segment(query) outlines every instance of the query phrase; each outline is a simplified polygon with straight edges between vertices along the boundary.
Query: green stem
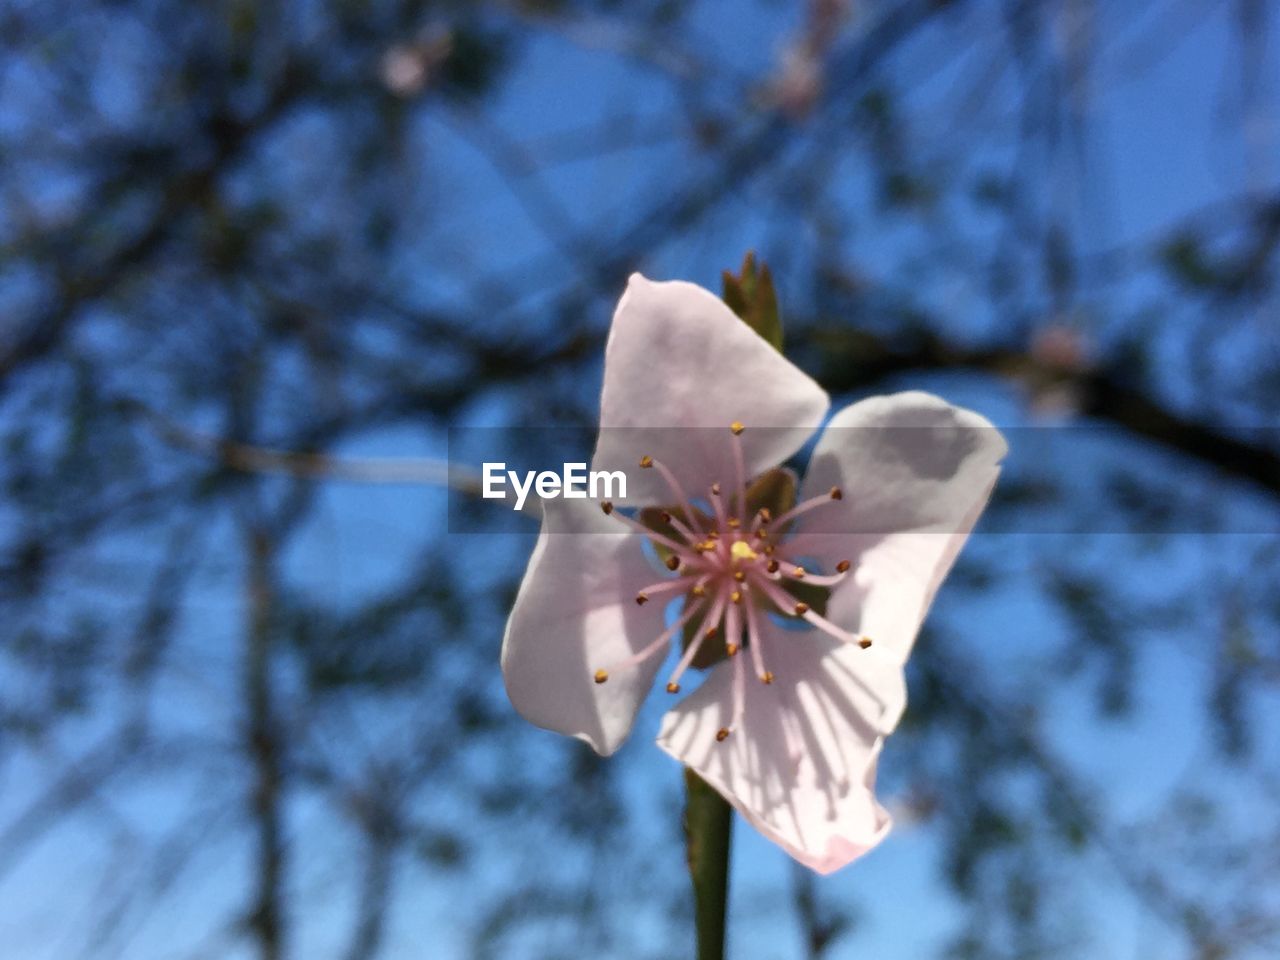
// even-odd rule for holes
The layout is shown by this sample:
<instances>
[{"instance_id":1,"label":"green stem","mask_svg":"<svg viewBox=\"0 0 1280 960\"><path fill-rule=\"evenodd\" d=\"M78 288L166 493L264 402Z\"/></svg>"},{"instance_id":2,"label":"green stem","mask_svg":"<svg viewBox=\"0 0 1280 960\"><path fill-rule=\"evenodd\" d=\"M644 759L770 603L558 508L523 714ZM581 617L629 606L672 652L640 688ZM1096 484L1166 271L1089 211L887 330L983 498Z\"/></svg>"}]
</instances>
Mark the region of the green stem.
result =
<instances>
[{"instance_id":1,"label":"green stem","mask_svg":"<svg viewBox=\"0 0 1280 960\"><path fill-rule=\"evenodd\" d=\"M686 797L685 824L688 863L694 896L697 937L697 960L724 960L732 812L730 805L691 769L685 768Z\"/></svg>"}]
</instances>

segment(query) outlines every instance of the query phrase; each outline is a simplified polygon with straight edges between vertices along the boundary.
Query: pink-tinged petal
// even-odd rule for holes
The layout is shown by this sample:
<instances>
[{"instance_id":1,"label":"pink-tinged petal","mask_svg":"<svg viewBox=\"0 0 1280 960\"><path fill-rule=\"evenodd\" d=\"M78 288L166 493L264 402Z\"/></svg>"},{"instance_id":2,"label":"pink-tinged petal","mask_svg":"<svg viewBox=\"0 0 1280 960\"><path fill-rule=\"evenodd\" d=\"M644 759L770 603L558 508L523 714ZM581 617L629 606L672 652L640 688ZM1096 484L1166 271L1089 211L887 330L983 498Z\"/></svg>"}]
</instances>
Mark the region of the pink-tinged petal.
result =
<instances>
[{"instance_id":1,"label":"pink-tinged petal","mask_svg":"<svg viewBox=\"0 0 1280 960\"><path fill-rule=\"evenodd\" d=\"M542 528L506 627L501 660L507 692L515 708L535 725L583 739L602 755L611 754L623 742L664 658L659 653L636 665L625 662L664 632L663 602L636 604L636 591L656 578L642 550L643 538L606 515L591 501L557 499L545 501ZM608 682L596 684L593 678L597 669L608 669Z\"/></svg>"},{"instance_id":2,"label":"pink-tinged petal","mask_svg":"<svg viewBox=\"0 0 1280 960\"><path fill-rule=\"evenodd\" d=\"M710 483L733 484L735 471L729 426L737 421L747 428L740 438L748 477L780 463L803 445L825 416L830 403L826 392L738 318L721 300L702 288L686 282L652 282L635 273L616 310L606 348L599 438L592 469L625 472L628 478L627 503L670 502L671 495L659 471L635 469L640 456L648 455L668 464L690 496L704 496Z\"/></svg>"},{"instance_id":3,"label":"pink-tinged petal","mask_svg":"<svg viewBox=\"0 0 1280 960\"><path fill-rule=\"evenodd\" d=\"M835 641L818 632L796 633L768 624L762 653L776 679L769 685L747 680L742 720L722 743L715 740L718 729L729 726L733 709L733 663L721 662L699 688L665 716L658 740L660 746L709 782L759 831L805 865L823 874L832 872L874 847L889 831L890 818L874 797L875 769L884 733L896 723L906 696L900 666L887 657Z\"/></svg>"},{"instance_id":4,"label":"pink-tinged petal","mask_svg":"<svg viewBox=\"0 0 1280 960\"><path fill-rule=\"evenodd\" d=\"M854 563L854 575L834 589L827 610L828 619L866 637L904 663L935 594L988 501L1008 446L1000 434L985 418L925 393L911 392L867 399L844 409L833 418L818 443L802 488L802 498L825 495L838 486L842 498L804 514L792 551L818 557L830 566L845 558Z\"/></svg>"}]
</instances>

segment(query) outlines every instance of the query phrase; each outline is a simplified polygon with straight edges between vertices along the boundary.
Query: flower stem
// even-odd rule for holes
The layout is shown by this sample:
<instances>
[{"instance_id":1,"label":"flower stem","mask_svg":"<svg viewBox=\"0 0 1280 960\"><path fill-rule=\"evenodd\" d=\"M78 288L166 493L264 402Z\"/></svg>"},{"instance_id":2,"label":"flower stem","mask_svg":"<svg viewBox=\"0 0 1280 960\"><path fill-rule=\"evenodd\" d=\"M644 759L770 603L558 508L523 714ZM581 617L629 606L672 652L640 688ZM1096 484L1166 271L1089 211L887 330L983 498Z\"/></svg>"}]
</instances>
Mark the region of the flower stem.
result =
<instances>
[{"instance_id":1,"label":"flower stem","mask_svg":"<svg viewBox=\"0 0 1280 960\"><path fill-rule=\"evenodd\" d=\"M724 960L732 815L732 808L720 795L691 769L685 768L686 795L685 824L688 864L693 888L697 937L697 960Z\"/></svg>"}]
</instances>

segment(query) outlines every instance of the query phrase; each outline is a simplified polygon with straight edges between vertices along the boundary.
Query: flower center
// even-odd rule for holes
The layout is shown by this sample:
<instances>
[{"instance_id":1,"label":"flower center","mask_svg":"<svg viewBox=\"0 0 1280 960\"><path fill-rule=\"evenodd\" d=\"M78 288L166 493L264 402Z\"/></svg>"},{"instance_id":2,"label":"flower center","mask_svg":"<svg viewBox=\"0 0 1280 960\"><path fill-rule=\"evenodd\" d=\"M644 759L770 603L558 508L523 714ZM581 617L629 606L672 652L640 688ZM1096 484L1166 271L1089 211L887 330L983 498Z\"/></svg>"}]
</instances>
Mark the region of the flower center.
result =
<instances>
[{"instance_id":1,"label":"flower center","mask_svg":"<svg viewBox=\"0 0 1280 960\"><path fill-rule=\"evenodd\" d=\"M745 685L744 646L749 652L754 673L762 684L774 684L775 674L768 668L760 618L773 610L787 617L802 618L815 628L843 642L869 648L871 639L840 629L799 598L803 584L830 588L850 574L851 561L841 560L830 574L810 573L788 551L787 529L797 517L843 498L839 487L795 505L775 519L768 508L760 508L748 517L747 481L740 437L746 427L735 421L730 428L735 477L726 498L721 483L713 483L706 492L711 514L696 509L668 466L648 455L639 458L639 467L659 471L670 490L675 507L659 512L660 523L650 525L619 512L607 501L600 504L604 512L644 534L659 552L672 576L641 588L634 599L641 606L654 597L680 592L686 595L681 613L654 641L620 664L594 671L595 683L606 683L612 670L632 667L664 651L673 638L689 631L684 653L665 686L670 694L680 693L682 677L704 646L722 637L724 655L734 661L733 709L731 722L717 731L716 739L723 742L741 721Z\"/></svg>"}]
</instances>

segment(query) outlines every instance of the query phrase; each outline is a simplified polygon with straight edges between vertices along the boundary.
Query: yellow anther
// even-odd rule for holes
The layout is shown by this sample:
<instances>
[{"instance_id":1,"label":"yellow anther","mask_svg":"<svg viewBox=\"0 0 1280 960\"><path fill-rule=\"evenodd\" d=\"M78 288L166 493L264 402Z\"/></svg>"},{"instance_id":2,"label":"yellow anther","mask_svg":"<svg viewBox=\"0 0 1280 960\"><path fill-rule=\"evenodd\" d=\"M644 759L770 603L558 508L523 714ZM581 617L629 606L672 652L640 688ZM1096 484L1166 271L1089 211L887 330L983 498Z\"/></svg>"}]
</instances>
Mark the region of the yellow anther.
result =
<instances>
[{"instance_id":1,"label":"yellow anther","mask_svg":"<svg viewBox=\"0 0 1280 960\"><path fill-rule=\"evenodd\" d=\"M704 631L704 637L707 639L713 639L717 633L718 627L716 626L709 626Z\"/></svg>"},{"instance_id":2,"label":"yellow anther","mask_svg":"<svg viewBox=\"0 0 1280 960\"><path fill-rule=\"evenodd\" d=\"M735 604L740 604L742 600L742 595L741 591L735 590L730 595L731 601Z\"/></svg>"},{"instance_id":3,"label":"yellow anther","mask_svg":"<svg viewBox=\"0 0 1280 960\"><path fill-rule=\"evenodd\" d=\"M643 455L639 461L639 468L646 469L653 467L653 461L652 457L648 455Z\"/></svg>"},{"instance_id":4,"label":"yellow anther","mask_svg":"<svg viewBox=\"0 0 1280 960\"><path fill-rule=\"evenodd\" d=\"M740 583L745 581L746 577L746 573L741 570L736 570L733 575L734 580Z\"/></svg>"},{"instance_id":5,"label":"yellow anther","mask_svg":"<svg viewBox=\"0 0 1280 960\"><path fill-rule=\"evenodd\" d=\"M795 603L794 612L796 616L802 616L809 611L809 605L802 601Z\"/></svg>"},{"instance_id":6,"label":"yellow anther","mask_svg":"<svg viewBox=\"0 0 1280 960\"><path fill-rule=\"evenodd\" d=\"M805 569L800 566L796 566L791 573L791 576L796 579L802 579L805 577L806 573Z\"/></svg>"},{"instance_id":7,"label":"yellow anther","mask_svg":"<svg viewBox=\"0 0 1280 960\"><path fill-rule=\"evenodd\" d=\"M744 431L745 427L740 421L734 421L730 426L730 430L735 436L740 434Z\"/></svg>"},{"instance_id":8,"label":"yellow anther","mask_svg":"<svg viewBox=\"0 0 1280 960\"><path fill-rule=\"evenodd\" d=\"M761 524L768 524L772 519L772 514L769 508L765 507L761 507L757 513L757 516Z\"/></svg>"},{"instance_id":9,"label":"yellow anther","mask_svg":"<svg viewBox=\"0 0 1280 960\"><path fill-rule=\"evenodd\" d=\"M675 682L668 682L666 686L667 693L675 694L679 692L681 688L679 684Z\"/></svg>"},{"instance_id":10,"label":"yellow anther","mask_svg":"<svg viewBox=\"0 0 1280 960\"><path fill-rule=\"evenodd\" d=\"M750 546L746 541L734 541L730 549L730 555L733 560L743 562L757 559L758 555Z\"/></svg>"},{"instance_id":11,"label":"yellow anther","mask_svg":"<svg viewBox=\"0 0 1280 960\"><path fill-rule=\"evenodd\" d=\"M603 684L608 680L609 676L607 671L603 669L597 669L594 674L594 682L597 684Z\"/></svg>"},{"instance_id":12,"label":"yellow anther","mask_svg":"<svg viewBox=\"0 0 1280 960\"><path fill-rule=\"evenodd\" d=\"M703 597L706 593L706 587L702 584L696 584L690 591L693 597Z\"/></svg>"},{"instance_id":13,"label":"yellow anther","mask_svg":"<svg viewBox=\"0 0 1280 960\"><path fill-rule=\"evenodd\" d=\"M766 685L769 685L773 683L775 678L773 673L769 671L765 671L760 677L761 682Z\"/></svg>"},{"instance_id":14,"label":"yellow anther","mask_svg":"<svg viewBox=\"0 0 1280 960\"><path fill-rule=\"evenodd\" d=\"M740 527L740 520L735 517L729 517L727 520L727 525L732 529L736 529Z\"/></svg>"},{"instance_id":15,"label":"yellow anther","mask_svg":"<svg viewBox=\"0 0 1280 960\"><path fill-rule=\"evenodd\" d=\"M727 656L732 657L736 656L739 650L739 644L732 642L728 642L726 645L726 652Z\"/></svg>"},{"instance_id":16,"label":"yellow anther","mask_svg":"<svg viewBox=\"0 0 1280 960\"><path fill-rule=\"evenodd\" d=\"M843 497L842 489L837 486L833 486L830 490L829 495L832 500L841 500Z\"/></svg>"}]
</instances>

